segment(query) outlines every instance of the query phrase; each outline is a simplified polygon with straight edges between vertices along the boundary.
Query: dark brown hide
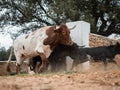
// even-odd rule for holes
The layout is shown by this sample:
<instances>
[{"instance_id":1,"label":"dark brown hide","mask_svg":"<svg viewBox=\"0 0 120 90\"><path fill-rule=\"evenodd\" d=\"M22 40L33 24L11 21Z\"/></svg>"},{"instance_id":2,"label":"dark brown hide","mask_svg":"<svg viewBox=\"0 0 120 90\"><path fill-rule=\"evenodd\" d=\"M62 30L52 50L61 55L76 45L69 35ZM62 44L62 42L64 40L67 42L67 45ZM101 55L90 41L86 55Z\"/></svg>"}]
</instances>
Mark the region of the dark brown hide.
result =
<instances>
[{"instance_id":1,"label":"dark brown hide","mask_svg":"<svg viewBox=\"0 0 120 90\"><path fill-rule=\"evenodd\" d=\"M70 31L66 25L65 24L61 24L63 25L60 25L59 31L60 35L59 39L60 38L59 40L61 41L59 41L61 45L62 44L67 45L72 45L73 43L70 36Z\"/></svg>"},{"instance_id":2,"label":"dark brown hide","mask_svg":"<svg viewBox=\"0 0 120 90\"><path fill-rule=\"evenodd\" d=\"M62 24L62 26L61 24L57 30L55 26L54 27L50 27L50 28L46 30L46 34L49 36L44 40L44 45L50 45L52 50L57 44L71 45L73 44L73 43L70 36L70 31L65 24Z\"/></svg>"},{"instance_id":3,"label":"dark brown hide","mask_svg":"<svg viewBox=\"0 0 120 90\"><path fill-rule=\"evenodd\" d=\"M51 45L52 47L51 48L55 46L56 42L60 40L56 40L59 39L57 37L57 33L54 32L55 28L56 27L50 27L50 28L46 30L46 34L49 36L44 40L43 44L44 42L44 45Z\"/></svg>"}]
</instances>

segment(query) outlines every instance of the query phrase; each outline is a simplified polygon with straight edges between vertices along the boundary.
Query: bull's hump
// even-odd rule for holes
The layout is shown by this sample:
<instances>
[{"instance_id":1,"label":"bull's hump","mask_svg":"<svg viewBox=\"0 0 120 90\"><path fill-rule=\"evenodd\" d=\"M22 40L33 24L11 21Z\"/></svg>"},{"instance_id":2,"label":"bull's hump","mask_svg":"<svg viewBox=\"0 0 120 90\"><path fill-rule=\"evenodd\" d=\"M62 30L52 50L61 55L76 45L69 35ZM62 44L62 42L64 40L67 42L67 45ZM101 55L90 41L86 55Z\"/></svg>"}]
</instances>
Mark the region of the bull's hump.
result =
<instances>
[{"instance_id":1,"label":"bull's hump","mask_svg":"<svg viewBox=\"0 0 120 90\"><path fill-rule=\"evenodd\" d=\"M33 35L39 34L43 32L46 32L47 29L51 27L52 26L45 26L47 27L43 27L38 29L31 33Z\"/></svg>"},{"instance_id":2,"label":"bull's hump","mask_svg":"<svg viewBox=\"0 0 120 90\"><path fill-rule=\"evenodd\" d=\"M35 50L37 46L38 51L40 47L44 47L42 48L43 50L44 53L45 51L46 56L50 56L49 55L51 52L50 46L44 45L43 44L44 39L47 38L46 31L50 26L46 26L48 27L44 27L37 30L31 33L20 36L15 40L14 45L15 50L17 50L17 52L15 52L20 54L22 52L25 56L29 56L37 53L35 51Z\"/></svg>"}]
</instances>

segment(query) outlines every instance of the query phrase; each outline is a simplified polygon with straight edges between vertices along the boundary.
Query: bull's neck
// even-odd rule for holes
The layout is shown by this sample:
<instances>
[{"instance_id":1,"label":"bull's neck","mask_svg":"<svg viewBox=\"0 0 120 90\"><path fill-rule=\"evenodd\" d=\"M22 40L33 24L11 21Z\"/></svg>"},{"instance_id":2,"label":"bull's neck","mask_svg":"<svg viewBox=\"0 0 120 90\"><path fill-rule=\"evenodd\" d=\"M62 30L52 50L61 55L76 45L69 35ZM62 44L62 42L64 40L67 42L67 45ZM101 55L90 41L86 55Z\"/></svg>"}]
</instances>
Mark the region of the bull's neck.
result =
<instances>
[{"instance_id":1,"label":"bull's neck","mask_svg":"<svg viewBox=\"0 0 120 90\"><path fill-rule=\"evenodd\" d=\"M56 46L54 45L55 46L50 46L50 49L53 51Z\"/></svg>"},{"instance_id":2,"label":"bull's neck","mask_svg":"<svg viewBox=\"0 0 120 90\"><path fill-rule=\"evenodd\" d=\"M57 34L56 39L54 42L52 42L50 46L51 50L53 50L59 43L60 39L59 36L60 38L59 34Z\"/></svg>"},{"instance_id":3,"label":"bull's neck","mask_svg":"<svg viewBox=\"0 0 120 90\"><path fill-rule=\"evenodd\" d=\"M50 45L50 49L53 50L60 42L60 36L61 35L57 34L54 40L50 42L45 42L49 39L47 38L45 39L43 43L45 45Z\"/></svg>"}]
</instances>

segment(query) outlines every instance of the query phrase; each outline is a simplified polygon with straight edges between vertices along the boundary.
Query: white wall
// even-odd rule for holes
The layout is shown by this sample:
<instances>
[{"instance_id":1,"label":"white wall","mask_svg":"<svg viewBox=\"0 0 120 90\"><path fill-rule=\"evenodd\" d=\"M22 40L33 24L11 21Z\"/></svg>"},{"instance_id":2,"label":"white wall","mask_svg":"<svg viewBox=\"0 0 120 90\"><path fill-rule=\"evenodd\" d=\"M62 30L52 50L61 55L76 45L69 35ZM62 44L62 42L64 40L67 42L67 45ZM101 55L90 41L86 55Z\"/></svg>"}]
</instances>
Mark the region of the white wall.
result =
<instances>
[{"instance_id":1,"label":"white wall","mask_svg":"<svg viewBox=\"0 0 120 90\"><path fill-rule=\"evenodd\" d=\"M72 38L72 40L78 44L80 46L86 45L84 46L88 47L89 45L89 38L90 28L90 24L86 22L82 21L78 21L74 22L70 22L66 24L68 27L69 28L71 28L75 26L76 24L76 26L72 31L71 29L71 34L70 34Z\"/></svg>"}]
</instances>

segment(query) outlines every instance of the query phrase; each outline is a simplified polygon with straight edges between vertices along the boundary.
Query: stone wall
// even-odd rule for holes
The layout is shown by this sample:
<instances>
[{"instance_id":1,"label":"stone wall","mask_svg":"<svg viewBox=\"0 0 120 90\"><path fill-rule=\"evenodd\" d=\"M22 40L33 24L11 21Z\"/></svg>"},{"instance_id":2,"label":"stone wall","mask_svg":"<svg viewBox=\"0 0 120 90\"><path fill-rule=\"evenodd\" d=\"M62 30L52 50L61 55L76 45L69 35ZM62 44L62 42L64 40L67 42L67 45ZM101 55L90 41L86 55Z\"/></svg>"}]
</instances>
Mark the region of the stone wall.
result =
<instances>
[{"instance_id":1,"label":"stone wall","mask_svg":"<svg viewBox=\"0 0 120 90\"><path fill-rule=\"evenodd\" d=\"M91 47L104 46L114 45L116 42L120 42L118 40L112 39L99 35L91 33L90 32L89 39L89 46Z\"/></svg>"},{"instance_id":2,"label":"stone wall","mask_svg":"<svg viewBox=\"0 0 120 90\"><path fill-rule=\"evenodd\" d=\"M89 39L89 46L92 47L103 46L107 46L116 44L118 41L120 44L120 39L117 40L108 38L104 36L99 35L91 33L90 32ZM120 55L116 55L116 59L119 63L120 61ZM112 52L111 51L111 53L112 53Z\"/></svg>"}]
</instances>

